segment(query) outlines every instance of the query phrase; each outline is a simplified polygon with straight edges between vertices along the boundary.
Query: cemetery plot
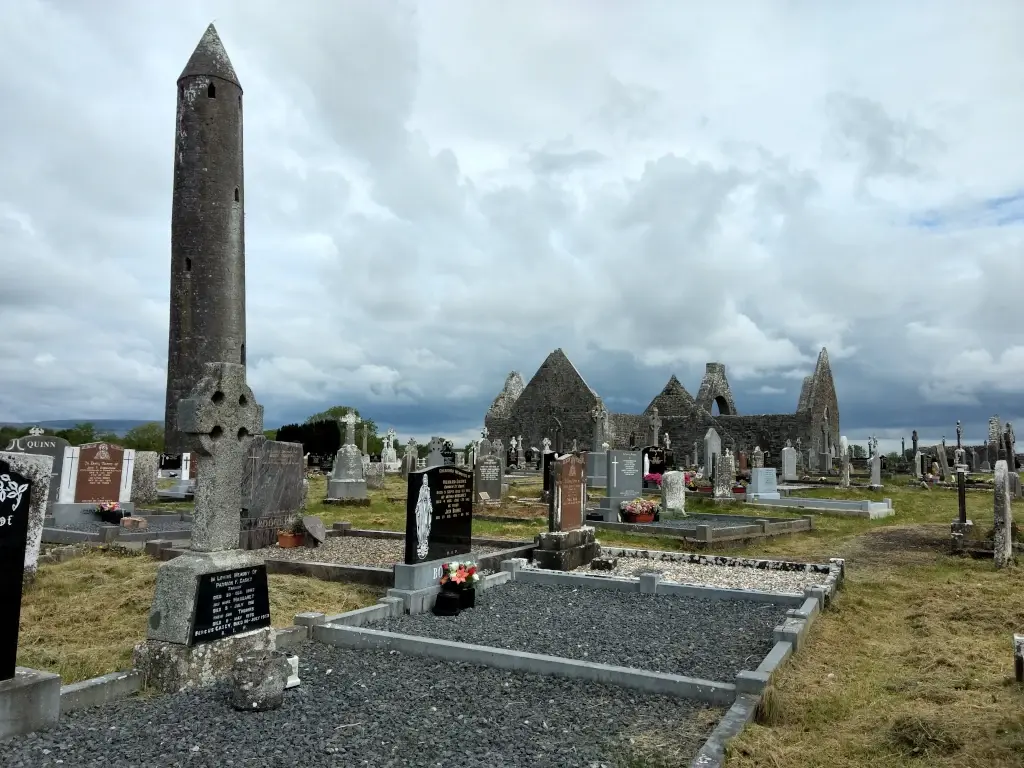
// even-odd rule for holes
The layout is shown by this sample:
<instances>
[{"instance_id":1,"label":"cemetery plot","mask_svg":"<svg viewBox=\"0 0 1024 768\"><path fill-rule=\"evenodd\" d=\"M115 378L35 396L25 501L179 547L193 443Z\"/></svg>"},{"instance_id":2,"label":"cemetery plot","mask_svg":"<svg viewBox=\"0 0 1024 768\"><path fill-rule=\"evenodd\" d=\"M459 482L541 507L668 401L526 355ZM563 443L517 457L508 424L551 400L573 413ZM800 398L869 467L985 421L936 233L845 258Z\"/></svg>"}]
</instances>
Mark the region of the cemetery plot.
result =
<instances>
[{"instance_id":1,"label":"cemetery plot","mask_svg":"<svg viewBox=\"0 0 1024 768\"><path fill-rule=\"evenodd\" d=\"M673 765L688 765L722 714L696 702L637 692L595 683L519 673L376 651L356 651L310 644L300 654L301 695L288 695L280 712L265 714L238 713L228 707L219 688L126 701L65 715L54 729L0 743L0 765L42 767L101 765L118 768L135 765L270 765L276 759L307 765L431 766L456 764L462 768L527 765L579 768L595 765L646 764L647 758L674 758ZM154 728L154 723L173 723L173 728Z\"/></svg>"},{"instance_id":2,"label":"cemetery plot","mask_svg":"<svg viewBox=\"0 0 1024 768\"><path fill-rule=\"evenodd\" d=\"M659 520L647 523L613 523L589 520L587 524L603 529L689 539L710 543L715 541L742 540L810 530L814 527L812 520L805 517L758 517L728 514L690 513L684 518L669 518L662 515Z\"/></svg>"},{"instance_id":3,"label":"cemetery plot","mask_svg":"<svg viewBox=\"0 0 1024 768\"><path fill-rule=\"evenodd\" d=\"M516 583L510 583L480 593L474 610L463 611L456 617L439 617L429 613L400 616L373 623L369 628L386 631L694 677L714 681L732 681L740 670L754 668L774 646L773 629L784 621L787 606L763 602L722 600Z\"/></svg>"},{"instance_id":4,"label":"cemetery plot","mask_svg":"<svg viewBox=\"0 0 1024 768\"><path fill-rule=\"evenodd\" d=\"M707 558L696 555L691 556L681 553L666 553L673 559L659 559L649 556L616 555L612 558L615 564L610 570L593 571L587 566L576 569L577 573L590 576L637 578L644 573L660 573L664 581L685 584L733 589L742 589L793 594L803 594L805 587L823 585L829 577L828 566L807 566L806 570L761 567L753 563L767 563L771 561L742 561L727 557ZM651 555L664 554L655 552Z\"/></svg>"},{"instance_id":5,"label":"cemetery plot","mask_svg":"<svg viewBox=\"0 0 1024 768\"><path fill-rule=\"evenodd\" d=\"M259 550L259 555L269 559L303 562L312 562L379 567L389 567L404 561L405 547L405 539L375 538L356 536L330 536L320 545L314 548L304 547L287 548L271 547ZM474 554L484 554L499 551L497 547L475 546L471 549Z\"/></svg>"},{"instance_id":6,"label":"cemetery plot","mask_svg":"<svg viewBox=\"0 0 1024 768\"><path fill-rule=\"evenodd\" d=\"M165 515L132 515L132 517L146 520L146 530L153 533L170 532L183 532L187 533L191 531L192 523L187 520L183 520L179 514ZM84 510L69 522L59 523L55 521L47 524L47 528L56 530L77 531L88 533L96 533L104 526L111 525L99 518L93 511Z\"/></svg>"}]
</instances>

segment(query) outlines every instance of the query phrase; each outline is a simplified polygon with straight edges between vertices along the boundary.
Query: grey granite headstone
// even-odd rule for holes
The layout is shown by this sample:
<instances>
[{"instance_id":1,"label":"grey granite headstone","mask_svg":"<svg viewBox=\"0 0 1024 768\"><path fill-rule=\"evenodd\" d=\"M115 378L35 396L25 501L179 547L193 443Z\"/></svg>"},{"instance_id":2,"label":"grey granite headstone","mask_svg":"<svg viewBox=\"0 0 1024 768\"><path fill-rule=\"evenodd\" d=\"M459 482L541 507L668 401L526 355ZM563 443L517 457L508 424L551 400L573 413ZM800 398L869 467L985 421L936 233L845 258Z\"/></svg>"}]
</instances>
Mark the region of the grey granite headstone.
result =
<instances>
[{"instance_id":1,"label":"grey granite headstone","mask_svg":"<svg viewBox=\"0 0 1024 768\"><path fill-rule=\"evenodd\" d=\"M71 446L67 440L56 436L43 434L37 427L33 431L38 433L11 440L4 451L11 452L23 452L28 454L49 456L52 460L52 467L47 498L47 508L48 514L52 509L53 505L59 501L59 493L63 477L65 449Z\"/></svg>"},{"instance_id":2,"label":"grey granite headstone","mask_svg":"<svg viewBox=\"0 0 1024 768\"><path fill-rule=\"evenodd\" d=\"M686 494L685 473L680 471L669 471L663 474L661 488L663 513L667 516L685 516L685 498Z\"/></svg>"},{"instance_id":3,"label":"grey granite headstone","mask_svg":"<svg viewBox=\"0 0 1024 768\"><path fill-rule=\"evenodd\" d=\"M870 486L874 488L878 488L882 486L881 479L881 456L876 454L870 460Z\"/></svg>"},{"instance_id":4,"label":"grey granite headstone","mask_svg":"<svg viewBox=\"0 0 1024 768\"><path fill-rule=\"evenodd\" d=\"M709 428L704 437L704 452L703 456L706 476L710 477L714 473L716 464L716 457L722 453L722 444L721 439L717 432L714 428Z\"/></svg>"},{"instance_id":5,"label":"grey granite headstone","mask_svg":"<svg viewBox=\"0 0 1024 768\"><path fill-rule=\"evenodd\" d=\"M781 454L783 473L783 482L792 482L798 480L797 469L797 450L791 446L787 446L782 449Z\"/></svg>"},{"instance_id":6,"label":"grey granite headstone","mask_svg":"<svg viewBox=\"0 0 1024 768\"><path fill-rule=\"evenodd\" d=\"M241 479L243 513L240 540L242 548L253 549L269 546L276 541L277 530L286 526L302 507L303 494L304 466L301 444L270 440L260 433L251 439Z\"/></svg>"},{"instance_id":7,"label":"grey granite headstone","mask_svg":"<svg viewBox=\"0 0 1024 768\"><path fill-rule=\"evenodd\" d=\"M779 499L781 494L778 494L776 468L755 468L751 470L751 480L747 495L748 500L755 501L759 499Z\"/></svg>"},{"instance_id":8,"label":"grey granite headstone","mask_svg":"<svg viewBox=\"0 0 1024 768\"><path fill-rule=\"evenodd\" d=\"M150 451L136 451L134 459L134 465L132 477L131 500L134 504L149 504L155 502L158 497L157 477L159 470L159 453Z\"/></svg>"},{"instance_id":9,"label":"grey granite headstone","mask_svg":"<svg viewBox=\"0 0 1024 768\"><path fill-rule=\"evenodd\" d=\"M995 566L1001 568L1011 563L1013 558L1012 539L1012 508L1008 465L1005 460L1000 460L995 463L994 476L994 530L993 534Z\"/></svg>"},{"instance_id":10,"label":"grey granite headstone","mask_svg":"<svg viewBox=\"0 0 1024 768\"><path fill-rule=\"evenodd\" d=\"M474 503L500 503L502 496L502 463L499 457L492 455L487 455L478 459L474 468Z\"/></svg>"},{"instance_id":11,"label":"grey granite headstone","mask_svg":"<svg viewBox=\"0 0 1024 768\"><path fill-rule=\"evenodd\" d=\"M368 498L361 453L354 443L354 426L357 418L350 412L342 420L346 426L344 443L336 454L334 468L328 486L328 500L356 500Z\"/></svg>"},{"instance_id":12,"label":"grey granite headstone","mask_svg":"<svg viewBox=\"0 0 1024 768\"><path fill-rule=\"evenodd\" d=\"M945 482L951 479L951 475L945 446L939 443L935 448L940 475L941 480Z\"/></svg>"},{"instance_id":13,"label":"grey granite headstone","mask_svg":"<svg viewBox=\"0 0 1024 768\"><path fill-rule=\"evenodd\" d=\"M379 490L385 487L385 465L382 460L381 462L370 462L365 468L365 477L367 489Z\"/></svg>"},{"instance_id":14,"label":"grey granite headstone","mask_svg":"<svg viewBox=\"0 0 1024 768\"><path fill-rule=\"evenodd\" d=\"M304 516L302 520L303 526L308 533L312 536L314 540L321 544L327 539L327 531L324 522L318 516Z\"/></svg>"},{"instance_id":15,"label":"grey granite headstone","mask_svg":"<svg viewBox=\"0 0 1024 768\"><path fill-rule=\"evenodd\" d=\"M599 508L605 521L610 522L617 522L619 518L621 503L636 498L642 494L643 480L641 451L609 450L606 453L606 473L607 479L606 496L601 499Z\"/></svg>"}]
</instances>

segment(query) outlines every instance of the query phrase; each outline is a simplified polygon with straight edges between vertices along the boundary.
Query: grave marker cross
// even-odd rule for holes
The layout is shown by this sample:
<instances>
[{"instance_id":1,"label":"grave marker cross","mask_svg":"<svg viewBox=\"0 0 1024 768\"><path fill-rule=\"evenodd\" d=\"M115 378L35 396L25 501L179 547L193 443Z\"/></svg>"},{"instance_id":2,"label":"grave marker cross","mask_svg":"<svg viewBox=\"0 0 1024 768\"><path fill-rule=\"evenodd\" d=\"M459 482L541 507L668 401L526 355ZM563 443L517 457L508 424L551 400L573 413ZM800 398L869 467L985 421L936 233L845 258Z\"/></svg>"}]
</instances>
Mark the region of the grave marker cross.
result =
<instances>
[{"instance_id":1,"label":"grave marker cross","mask_svg":"<svg viewBox=\"0 0 1024 768\"><path fill-rule=\"evenodd\" d=\"M196 478L194 519L192 534L192 549L198 551L224 551L238 548L242 499L241 476L253 436L263 431L263 409L255 401L254 395L246 383L244 366L230 363L208 363L201 378L186 399L180 401L178 411L178 425L198 463Z\"/></svg>"},{"instance_id":2,"label":"grave marker cross","mask_svg":"<svg viewBox=\"0 0 1024 768\"><path fill-rule=\"evenodd\" d=\"M359 423L362 421L351 411L339 420L345 424L345 445L354 445L355 436L354 431L355 424Z\"/></svg>"}]
</instances>

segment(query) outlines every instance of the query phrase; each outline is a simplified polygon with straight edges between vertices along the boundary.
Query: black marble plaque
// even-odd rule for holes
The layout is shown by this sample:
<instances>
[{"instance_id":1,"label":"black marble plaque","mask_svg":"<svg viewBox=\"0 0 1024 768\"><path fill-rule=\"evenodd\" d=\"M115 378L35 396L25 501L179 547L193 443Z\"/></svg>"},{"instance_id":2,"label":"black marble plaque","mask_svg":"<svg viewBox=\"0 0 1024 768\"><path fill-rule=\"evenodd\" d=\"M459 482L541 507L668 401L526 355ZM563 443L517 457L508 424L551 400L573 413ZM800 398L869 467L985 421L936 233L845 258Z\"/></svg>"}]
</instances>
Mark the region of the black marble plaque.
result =
<instances>
[{"instance_id":1,"label":"black marble plaque","mask_svg":"<svg viewBox=\"0 0 1024 768\"><path fill-rule=\"evenodd\" d=\"M663 475L668 469L668 453L665 448L658 446L651 446L643 448L642 455L648 459L648 473Z\"/></svg>"},{"instance_id":2,"label":"black marble plaque","mask_svg":"<svg viewBox=\"0 0 1024 768\"><path fill-rule=\"evenodd\" d=\"M31 491L31 484L28 479L12 471L7 463L0 459L0 681L12 679L15 675L19 627Z\"/></svg>"},{"instance_id":3,"label":"black marble plaque","mask_svg":"<svg viewBox=\"0 0 1024 768\"><path fill-rule=\"evenodd\" d=\"M405 564L413 564L465 554L471 552L473 493L473 472L467 468L451 466L439 466L409 473L407 489L407 510Z\"/></svg>"},{"instance_id":4,"label":"black marble plaque","mask_svg":"<svg viewBox=\"0 0 1024 768\"><path fill-rule=\"evenodd\" d=\"M502 484L503 480L501 471L502 465L499 457L491 455L481 457L477 460L474 470L474 489L476 496L476 501L499 503L501 499Z\"/></svg>"},{"instance_id":5,"label":"black marble plaque","mask_svg":"<svg viewBox=\"0 0 1024 768\"><path fill-rule=\"evenodd\" d=\"M200 575L198 584L194 616L189 637L189 645L207 642L271 626L268 583L265 564Z\"/></svg>"}]
</instances>

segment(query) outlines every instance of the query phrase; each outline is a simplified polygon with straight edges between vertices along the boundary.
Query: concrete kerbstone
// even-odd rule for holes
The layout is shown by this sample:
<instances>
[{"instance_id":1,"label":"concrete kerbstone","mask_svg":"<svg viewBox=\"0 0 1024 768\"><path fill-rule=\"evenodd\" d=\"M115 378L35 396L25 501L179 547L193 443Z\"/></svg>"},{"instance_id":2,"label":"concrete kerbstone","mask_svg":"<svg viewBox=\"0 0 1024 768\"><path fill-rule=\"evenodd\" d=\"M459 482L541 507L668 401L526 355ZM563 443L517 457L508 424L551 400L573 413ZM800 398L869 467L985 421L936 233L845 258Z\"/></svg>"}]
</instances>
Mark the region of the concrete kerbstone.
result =
<instances>
[{"instance_id":1,"label":"concrete kerbstone","mask_svg":"<svg viewBox=\"0 0 1024 768\"><path fill-rule=\"evenodd\" d=\"M662 579L661 573L644 573L639 575L639 592L653 594L658 592L659 583Z\"/></svg>"},{"instance_id":2,"label":"concrete kerbstone","mask_svg":"<svg viewBox=\"0 0 1024 768\"><path fill-rule=\"evenodd\" d=\"M720 704L731 704L735 697L736 685L661 673L544 655L361 628L328 625L317 628L317 640L338 647L392 650L413 655L478 664L483 666L601 682L654 693L695 699Z\"/></svg>"},{"instance_id":3,"label":"concrete kerbstone","mask_svg":"<svg viewBox=\"0 0 1024 768\"><path fill-rule=\"evenodd\" d=\"M15 677L0 682L0 740L16 735L29 733L58 724L61 708L61 695L60 677L53 673L22 667L16 667Z\"/></svg>"},{"instance_id":4,"label":"concrete kerbstone","mask_svg":"<svg viewBox=\"0 0 1024 768\"><path fill-rule=\"evenodd\" d=\"M725 750L730 740L741 733L746 726L753 718L759 701L759 697L747 694L740 694L715 728L695 758L690 764L690 768L721 768L725 759Z\"/></svg>"},{"instance_id":5,"label":"concrete kerbstone","mask_svg":"<svg viewBox=\"0 0 1024 768\"><path fill-rule=\"evenodd\" d=\"M136 670L132 669L108 674L60 687L60 711L62 715L94 706L108 703L125 698L141 690L143 685L142 675Z\"/></svg>"}]
</instances>

